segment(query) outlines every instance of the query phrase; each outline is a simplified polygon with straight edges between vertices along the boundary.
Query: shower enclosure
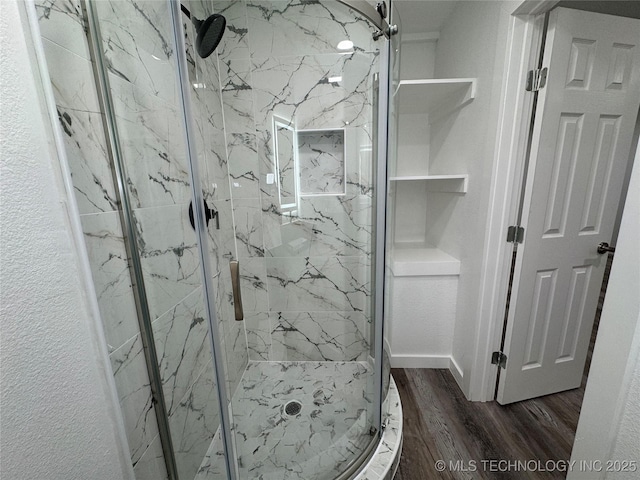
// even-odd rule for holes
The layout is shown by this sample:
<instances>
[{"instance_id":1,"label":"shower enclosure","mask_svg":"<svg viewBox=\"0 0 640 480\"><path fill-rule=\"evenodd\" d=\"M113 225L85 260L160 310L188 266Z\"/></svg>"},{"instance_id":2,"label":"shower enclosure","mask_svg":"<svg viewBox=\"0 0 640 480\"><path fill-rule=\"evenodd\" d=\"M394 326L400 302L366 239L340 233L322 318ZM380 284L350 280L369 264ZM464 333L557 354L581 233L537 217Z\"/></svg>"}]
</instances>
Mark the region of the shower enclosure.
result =
<instances>
[{"instance_id":1,"label":"shower enclosure","mask_svg":"<svg viewBox=\"0 0 640 480\"><path fill-rule=\"evenodd\" d=\"M337 0L238 1L196 0L174 0L36 0L36 10L85 237L136 479L283 479L324 480L352 477L377 446L383 427L382 404L386 390L383 369L382 310L386 144L389 42L370 18ZM216 50L205 59L198 54L196 29L184 10L199 20L222 15L227 24Z\"/></svg>"}]
</instances>

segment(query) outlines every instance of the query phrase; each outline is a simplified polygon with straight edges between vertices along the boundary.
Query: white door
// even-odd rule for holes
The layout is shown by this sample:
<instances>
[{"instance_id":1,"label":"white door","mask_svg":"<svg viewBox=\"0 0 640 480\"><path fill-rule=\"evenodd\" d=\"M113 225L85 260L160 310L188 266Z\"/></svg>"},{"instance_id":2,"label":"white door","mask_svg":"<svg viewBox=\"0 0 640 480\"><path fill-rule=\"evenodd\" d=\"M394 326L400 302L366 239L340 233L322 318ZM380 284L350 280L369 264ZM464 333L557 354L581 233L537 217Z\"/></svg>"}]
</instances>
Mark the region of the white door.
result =
<instances>
[{"instance_id":1,"label":"white door","mask_svg":"<svg viewBox=\"0 0 640 480\"><path fill-rule=\"evenodd\" d=\"M503 404L580 387L591 332L607 258L597 253L598 243L611 241L640 103L640 20L559 8L551 12L543 64L548 68L547 85L539 93L522 221L525 228L524 242L519 248L512 299L505 340L506 368L501 372L497 400Z\"/></svg>"}]
</instances>

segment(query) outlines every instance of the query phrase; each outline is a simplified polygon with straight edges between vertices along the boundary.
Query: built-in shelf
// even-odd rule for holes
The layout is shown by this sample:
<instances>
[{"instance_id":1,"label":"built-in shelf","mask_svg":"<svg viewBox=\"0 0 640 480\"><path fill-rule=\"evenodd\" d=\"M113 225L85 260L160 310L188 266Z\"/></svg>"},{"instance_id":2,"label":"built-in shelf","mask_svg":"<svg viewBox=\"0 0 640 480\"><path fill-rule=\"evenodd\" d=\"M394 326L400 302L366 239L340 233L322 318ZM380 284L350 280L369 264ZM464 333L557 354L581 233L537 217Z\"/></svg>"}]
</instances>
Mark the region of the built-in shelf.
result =
<instances>
[{"instance_id":1,"label":"built-in shelf","mask_svg":"<svg viewBox=\"0 0 640 480\"><path fill-rule=\"evenodd\" d=\"M391 269L394 276L432 276L459 275L460 271L460 261L439 249L422 244L408 243L395 243L392 250Z\"/></svg>"},{"instance_id":2,"label":"built-in shelf","mask_svg":"<svg viewBox=\"0 0 640 480\"><path fill-rule=\"evenodd\" d=\"M395 182L400 181L425 181L427 185L427 190L437 192L466 193L468 188L468 175L464 174L458 175L407 175L391 177L388 179Z\"/></svg>"},{"instance_id":3,"label":"built-in shelf","mask_svg":"<svg viewBox=\"0 0 640 480\"><path fill-rule=\"evenodd\" d=\"M429 120L432 122L444 116L465 105L474 99L476 94L476 78L452 78L448 79L435 79L401 80L398 87L399 103L399 112L412 114L421 113L429 113Z\"/></svg>"}]
</instances>

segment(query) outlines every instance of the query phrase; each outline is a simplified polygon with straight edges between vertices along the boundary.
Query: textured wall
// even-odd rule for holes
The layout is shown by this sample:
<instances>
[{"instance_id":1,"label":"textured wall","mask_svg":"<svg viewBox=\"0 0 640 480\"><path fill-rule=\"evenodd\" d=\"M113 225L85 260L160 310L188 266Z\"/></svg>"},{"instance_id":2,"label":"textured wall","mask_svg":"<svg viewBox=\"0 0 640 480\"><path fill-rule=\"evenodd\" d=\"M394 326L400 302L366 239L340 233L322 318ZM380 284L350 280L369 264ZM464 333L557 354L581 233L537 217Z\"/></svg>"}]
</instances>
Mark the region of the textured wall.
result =
<instances>
[{"instance_id":1,"label":"textured wall","mask_svg":"<svg viewBox=\"0 0 640 480\"><path fill-rule=\"evenodd\" d=\"M640 254L638 247L640 240L640 145L636 153L614 258L601 317L589 375L572 453L572 460L599 460L604 465L607 460L638 461L640 412L640 298L637 294L640 289ZM632 479L639 478L636 471L623 473L612 472L606 476L600 472L575 472L568 475L568 479L599 478Z\"/></svg>"},{"instance_id":2,"label":"textured wall","mask_svg":"<svg viewBox=\"0 0 640 480\"><path fill-rule=\"evenodd\" d=\"M110 480L127 478L127 468L120 457L114 419L110 413L106 379L108 367L98 353L91 327L93 320L86 300L66 206L66 198L57 160L50 148L38 91L33 78L28 52L17 1L2 1L0 20L0 91L2 154L1 194L2 214L0 218L2 267L0 316L2 320L0 403L2 414L0 449L2 453L0 477L8 479L24 479L59 478L84 480L88 478Z\"/></svg>"}]
</instances>

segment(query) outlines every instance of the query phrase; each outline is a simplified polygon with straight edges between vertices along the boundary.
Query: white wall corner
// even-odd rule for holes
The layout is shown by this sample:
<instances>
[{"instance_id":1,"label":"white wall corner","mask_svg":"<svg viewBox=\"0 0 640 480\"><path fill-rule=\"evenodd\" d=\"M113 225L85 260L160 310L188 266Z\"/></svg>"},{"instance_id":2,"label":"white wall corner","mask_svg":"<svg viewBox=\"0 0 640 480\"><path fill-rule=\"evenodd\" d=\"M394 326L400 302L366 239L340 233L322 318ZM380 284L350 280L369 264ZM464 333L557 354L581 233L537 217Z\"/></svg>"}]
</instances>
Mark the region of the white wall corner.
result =
<instances>
[{"instance_id":1,"label":"white wall corner","mask_svg":"<svg viewBox=\"0 0 640 480\"><path fill-rule=\"evenodd\" d=\"M616 442L621 446L629 444L635 445L635 458L617 458L621 460L637 460L638 437L633 437L637 429L632 425L640 422L640 397L630 393L634 381L640 374L640 296L629 293L640 291L640 253L637 248L640 242L640 144L637 148L617 244L602 312L593 356L572 452L571 461L599 461L604 467L616 452ZM617 471L610 475L605 472L588 472L572 471L567 475L567 480L591 478L637 478L637 472L631 472L631 477Z\"/></svg>"},{"instance_id":2,"label":"white wall corner","mask_svg":"<svg viewBox=\"0 0 640 480\"><path fill-rule=\"evenodd\" d=\"M49 478L114 480L134 478L114 387L87 262L79 249L83 242L75 200L65 189L65 175L54 146L52 123L57 121L57 116L43 90L41 65L37 53L42 54L33 2L3 1L0 19L0 90L0 133L3 143L0 159L3 213L0 220L2 266L1 287L3 298L0 309L3 318L1 388L2 428L0 478Z\"/></svg>"}]
</instances>

